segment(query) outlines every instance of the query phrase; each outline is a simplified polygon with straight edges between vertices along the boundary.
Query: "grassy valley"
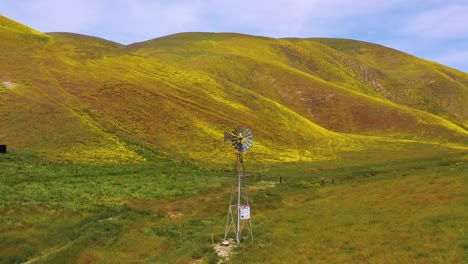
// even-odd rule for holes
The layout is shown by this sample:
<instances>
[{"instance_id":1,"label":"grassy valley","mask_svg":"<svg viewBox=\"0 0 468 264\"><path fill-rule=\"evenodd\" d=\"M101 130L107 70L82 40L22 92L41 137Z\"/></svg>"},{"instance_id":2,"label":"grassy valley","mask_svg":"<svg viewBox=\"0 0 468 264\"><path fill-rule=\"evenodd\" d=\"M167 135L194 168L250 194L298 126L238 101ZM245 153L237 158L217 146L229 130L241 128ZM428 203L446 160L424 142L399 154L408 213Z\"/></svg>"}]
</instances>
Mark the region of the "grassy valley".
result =
<instances>
[{"instance_id":1,"label":"grassy valley","mask_svg":"<svg viewBox=\"0 0 468 264\"><path fill-rule=\"evenodd\" d=\"M343 153L340 159L331 161L272 164L258 167L250 164L246 158L247 171L261 176L249 181L254 240L250 241L248 236L232 254L228 263L339 263L348 262L393 263L402 262L425 263L460 263L466 260L467 241L464 229L466 221L466 194L467 152L419 144L409 144L404 151L364 151L359 154ZM1 263L21 263L31 259L36 263L104 263L127 262L150 263L216 263L221 259L213 249L211 236L217 244L223 239L232 171L204 169L159 159L142 164L126 165L56 164L47 163L28 153L12 153L2 157L1 192L2 229L0 243ZM279 185L280 175L287 180Z\"/></svg>"}]
</instances>

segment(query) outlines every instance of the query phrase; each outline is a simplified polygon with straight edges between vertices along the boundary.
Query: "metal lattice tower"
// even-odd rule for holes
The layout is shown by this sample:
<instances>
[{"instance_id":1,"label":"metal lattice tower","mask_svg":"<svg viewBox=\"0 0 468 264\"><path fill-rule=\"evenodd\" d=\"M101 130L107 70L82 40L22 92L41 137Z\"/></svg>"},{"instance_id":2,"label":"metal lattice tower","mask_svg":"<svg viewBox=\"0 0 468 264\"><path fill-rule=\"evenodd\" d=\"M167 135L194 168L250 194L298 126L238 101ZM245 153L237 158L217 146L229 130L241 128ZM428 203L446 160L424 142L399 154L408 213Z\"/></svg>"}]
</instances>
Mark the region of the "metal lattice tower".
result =
<instances>
[{"instance_id":1,"label":"metal lattice tower","mask_svg":"<svg viewBox=\"0 0 468 264\"><path fill-rule=\"evenodd\" d=\"M227 240L231 227L233 230L238 245L241 240L241 234L245 225L252 240L253 240L250 212L250 206L248 197L247 180L248 176L245 172L245 168L243 160L243 155L252 145L253 138L251 130L245 127L238 127L231 133L225 132L224 139L226 141L230 141L233 146L237 151L236 156L235 171L235 175L232 186L230 202L226 224L224 240L223 243L228 243Z\"/></svg>"}]
</instances>

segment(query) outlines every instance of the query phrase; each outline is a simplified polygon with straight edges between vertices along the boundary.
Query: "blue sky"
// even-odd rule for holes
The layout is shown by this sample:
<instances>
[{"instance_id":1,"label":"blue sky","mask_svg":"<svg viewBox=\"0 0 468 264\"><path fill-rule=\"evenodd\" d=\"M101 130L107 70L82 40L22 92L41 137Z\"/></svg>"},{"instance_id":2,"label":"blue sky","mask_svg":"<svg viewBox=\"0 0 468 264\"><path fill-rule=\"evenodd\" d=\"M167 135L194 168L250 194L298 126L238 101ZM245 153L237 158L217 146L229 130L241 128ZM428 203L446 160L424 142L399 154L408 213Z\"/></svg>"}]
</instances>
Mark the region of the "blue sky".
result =
<instances>
[{"instance_id":1,"label":"blue sky","mask_svg":"<svg viewBox=\"0 0 468 264\"><path fill-rule=\"evenodd\" d=\"M228 0L78 0L18 0L14 1L4 1L0 7L0 14L43 32L72 32L95 36L125 44L133 43L180 32L233 32L279 38L284 37L325 37L348 38L376 43L393 48L464 71L468 73L468 0Z\"/></svg>"}]
</instances>

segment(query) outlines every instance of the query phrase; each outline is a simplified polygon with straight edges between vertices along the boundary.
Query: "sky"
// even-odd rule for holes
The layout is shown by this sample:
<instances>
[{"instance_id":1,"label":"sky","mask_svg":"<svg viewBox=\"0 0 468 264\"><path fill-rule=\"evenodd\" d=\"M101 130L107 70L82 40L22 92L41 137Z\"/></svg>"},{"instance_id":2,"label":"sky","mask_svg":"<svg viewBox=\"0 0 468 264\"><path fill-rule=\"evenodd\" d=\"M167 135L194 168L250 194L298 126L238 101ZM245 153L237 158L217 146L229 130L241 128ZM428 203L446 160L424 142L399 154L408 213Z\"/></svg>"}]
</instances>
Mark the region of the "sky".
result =
<instances>
[{"instance_id":1,"label":"sky","mask_svg":"<svg viewBox=\"0 0 468 264\"><path fill-rule=\"evenodd\" d=\"M165 1L159 0L16 0L14 1L0 1L0 14L42 32L71 32L100 37L123 44L130 44L181 32L232 32L277 38L288 37L297 37L301 38L320 37L346 38L376 43L455 68L468 73L468 0L169 0Z\"/></svg>"}]
</instances>

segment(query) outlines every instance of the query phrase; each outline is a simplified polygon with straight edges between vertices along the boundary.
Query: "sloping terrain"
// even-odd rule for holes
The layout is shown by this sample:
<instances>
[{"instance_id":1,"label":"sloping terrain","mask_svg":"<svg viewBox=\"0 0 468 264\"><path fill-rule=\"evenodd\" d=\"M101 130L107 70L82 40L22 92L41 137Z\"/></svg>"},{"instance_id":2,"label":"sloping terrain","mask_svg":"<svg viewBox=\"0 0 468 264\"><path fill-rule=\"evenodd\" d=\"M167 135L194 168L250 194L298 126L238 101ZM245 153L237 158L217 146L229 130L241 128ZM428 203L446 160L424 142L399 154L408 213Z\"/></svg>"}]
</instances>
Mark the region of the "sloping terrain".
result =
<instances>
[{"instance_id":1,"label":"sloping terrain","mask_svg":"<svg viewBox=\"0 0 468 264\"><path fill-rule=\"evenodd\" d=\"M260 161L290 161L328 159L343 151L354 151L378 145L381 139L387 141L407 139L431 143L447 143L461 147L466 146L468 133L465 129L468 90L466 74L412 57L411 63L426 65L422 68L414 67L415 77L426 72L439 73L447 94L443 100L438 89L427 89L415 78L411 79L415 84L410 86L395 68L406 68L409 60L399 52L379 46L379 52L394 53L407 59L386 64L378 62L368 63L370 56L357 55L347 49L342 50L324 40L275 39L234 34L188 33L174 35L126 46L98 38L68 33L40 33L0 16L0 34L5 37L0 42L1 59L0 120L2 126L0 141L14 149L22 149L42 153L49 158L73 161L143 161L142 150L149 149L162 156L181 161L188 160L216 163L228 162L232 159L230 147L222 142L222 133L238 125L250 126L254 133L254 148L248 153ZM416 90L414 97L395 96L406 92ZM428 102L428 107L415 103L421 97ZM361 42L342 40L352 46L359 46Z\"/></svg>"},{"instance_id":2,"label":"sloping terrain","mask_svg":"<svg viewBox=\"0 0 468 264\"><path fill-rule=\"evenodd\" d=\"M279 40L234 34L226 34L193 33L174 35L131 45L127 49L140 55L160 58L166 60L179 62L207 72L271 98L318 124L328 129L339 132L364 134L399 133L404 134L408 132L413 135L419 128L417 122L428 123L438 123L442 121L429 115L421 114L402 106L408 106L423 110L431 110L412 102L425 96L444 97L440 94L434 95L430 90L426 92L422 91L413 96L408 95L408 85L394 76L401 76L390 69L388 75L372 65L367 65L357 58L320 44L314 40L283 39ZM438 105L437 113L462 126L466 120L467 96L467 75L447 67L446 72L453 72L453 85L446 88L450 104L440 104L433 98L424 100ZM391 53L404 58L411 56L380 46L380 53ZM402 59L400 69L411 63L427 65L428 62L412 57L413 63ZM419 70L418 74L427 74L427 67ZM441 65L435 65L431 72L437 72ZM362 43L349 40L343 42Z\"/></svg>"},{"instance_id":3,"label":"sloping terrain","mask_svg":"<svg viewBox=\"0 0 468 264\"><path fill-rule=\"evenodd\" d=\"M49 66L45 62L52 54L48 53L48 48L54 45L55 40L51 37L27 28L0 16L0 34L5 37L0 42L0 49L2 53L0 64L2 71L0 78L2 85L0 89L0 118L1 124L0 141L11 149L21 149L45 153L49 158L72 161L79 160L83 157L89 161L95 160L106 161L138 160L143 159L132 151L127 149L120 139L104 131L102 127L88 116L77 110L83 105L58 83Z\"/></svg>"},{"instance_id":4,"label":"sloping terrain","mask_svg":"<svg viewBox=\"0 0 468 264\"><path fill-rule=\"evenodd\" d=\"M467 105L468 99L468 95L466 91L468 84L468 75L460 71L432 62L418 59L413 56L374 44L365 42L334 39L310 39L326 45L355 58L368 65L367 68L371 68L379 75L370 76L367 78L375 80L374 85L380 94L393 101L402 104L438 115L466 128L468 120L468 110ZM363 73L368 74L369 70L365 67L361 69Z\"/></svg>"}]
</instances>

